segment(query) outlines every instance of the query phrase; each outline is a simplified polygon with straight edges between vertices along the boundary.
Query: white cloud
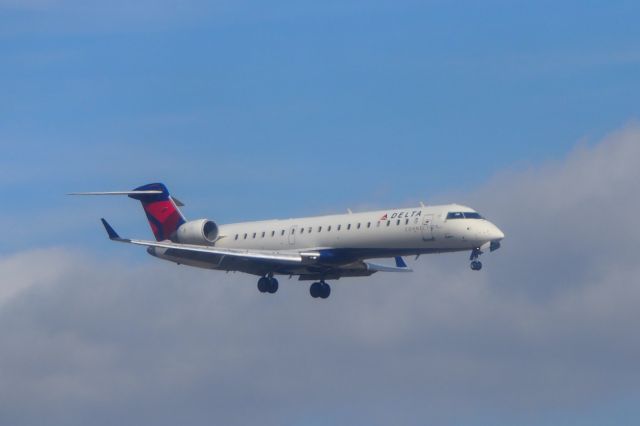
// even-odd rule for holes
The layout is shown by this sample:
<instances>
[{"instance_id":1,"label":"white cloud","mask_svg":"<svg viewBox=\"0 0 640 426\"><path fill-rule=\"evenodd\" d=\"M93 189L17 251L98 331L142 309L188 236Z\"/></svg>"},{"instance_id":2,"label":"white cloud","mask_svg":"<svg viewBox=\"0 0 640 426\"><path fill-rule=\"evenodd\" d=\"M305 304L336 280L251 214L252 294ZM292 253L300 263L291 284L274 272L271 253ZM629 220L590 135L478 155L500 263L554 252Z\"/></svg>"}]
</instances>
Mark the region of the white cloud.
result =
<instances>
[{"instance_id":1,"label":"white cloud","mask_svg":"<svg viewBox=\"0 0 640 426\"><path fill-rule=\"evenodd\" d=\"M631 397L640 390L638 318L640 267L635 257L639 232L632 219L638 208L640 129L631 125L592 146L580 146L565 160L533 170L507 172L467 198L507 231L502 250L485 257L485 268L480 274L468 270L466 255L422 256L412 276L380 275L367 279L337 281L331 299L319 302L308 297L306 285L284 279L276 297L258 294L252 277L188 269L150 259L142 265L120 263L58 249L15 254L0 261L4 283L0 292L0 339L4 344L0 356L0 416L9 424L34 424L46 416L51 424L111 424L119 422L142 424L206 423L239 424L337 423L396 424L483 424L483 419L501 419L490 423L513 424L565 409L577 415L592 406Z\"/></svg>"},{"instance_id":2,"label":"white cloud","mask_svg":"<svg viewBox=\"0 0 640 426\"><path fill-rule=\"evenodd\" d=\"M26 253L22 253L9 257L0 260L0 270L4 279L0 291L0 308L13 300L15 296L35 288L41 288L50 284L58 280L63 270L59 265L62 264L68 264L71 259L68 253L61 249L48 250L42 250Z\"/></svg>"}]
</instances>

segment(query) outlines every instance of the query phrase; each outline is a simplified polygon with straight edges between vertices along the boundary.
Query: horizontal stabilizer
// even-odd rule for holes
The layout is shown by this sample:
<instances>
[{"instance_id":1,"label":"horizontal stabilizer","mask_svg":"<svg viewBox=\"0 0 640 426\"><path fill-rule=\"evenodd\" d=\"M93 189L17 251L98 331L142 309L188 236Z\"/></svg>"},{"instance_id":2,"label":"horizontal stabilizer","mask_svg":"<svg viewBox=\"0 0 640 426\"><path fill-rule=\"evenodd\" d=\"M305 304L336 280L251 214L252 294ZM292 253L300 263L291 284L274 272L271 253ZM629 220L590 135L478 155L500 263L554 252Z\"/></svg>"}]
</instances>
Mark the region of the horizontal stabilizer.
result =
<instances>
[{"instance_id":1,"label":"horizontal stabilizer","mask_svg":"<svg viewBox=\"0 0 640 426\"><path fill-rule=\"evenodd\" d=\"M161 194L164 192L160 190L140 190L138 191L134 190L132 191L120 191L98 192L77 192L67 194L69 195L142 195Z\"/></svg>"}]
</instances>

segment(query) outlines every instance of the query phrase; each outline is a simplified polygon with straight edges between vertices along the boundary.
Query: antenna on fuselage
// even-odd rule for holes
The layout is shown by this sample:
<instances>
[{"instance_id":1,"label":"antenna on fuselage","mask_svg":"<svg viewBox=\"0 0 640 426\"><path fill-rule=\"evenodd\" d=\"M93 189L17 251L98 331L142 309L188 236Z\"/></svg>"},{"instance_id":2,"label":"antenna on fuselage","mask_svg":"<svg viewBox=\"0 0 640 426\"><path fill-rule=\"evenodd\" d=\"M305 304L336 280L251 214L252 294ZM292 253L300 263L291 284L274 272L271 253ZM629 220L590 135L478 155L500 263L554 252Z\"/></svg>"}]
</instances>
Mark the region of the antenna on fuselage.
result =
<instances>
[{"instance_id":1,"label":"antenna on fuselage","mask_svg":"<svg viewBox=\"0 0 640 426\"><path fill-rule=\"evenodd\" d=\"M352 210L349 208L347 208L347 212L350 214L353 214Z\"/></svg>"},{"instance_id":2,"label":"antenna on fuselage","mask_svg":"<svg viewBox=\"0 0 640 426\"><path fill-rule=\"evenodd\" d=\"M421 201L420 202L420 206L424 208L425 207L427 206Z\"/></svg>"}]
</instances>

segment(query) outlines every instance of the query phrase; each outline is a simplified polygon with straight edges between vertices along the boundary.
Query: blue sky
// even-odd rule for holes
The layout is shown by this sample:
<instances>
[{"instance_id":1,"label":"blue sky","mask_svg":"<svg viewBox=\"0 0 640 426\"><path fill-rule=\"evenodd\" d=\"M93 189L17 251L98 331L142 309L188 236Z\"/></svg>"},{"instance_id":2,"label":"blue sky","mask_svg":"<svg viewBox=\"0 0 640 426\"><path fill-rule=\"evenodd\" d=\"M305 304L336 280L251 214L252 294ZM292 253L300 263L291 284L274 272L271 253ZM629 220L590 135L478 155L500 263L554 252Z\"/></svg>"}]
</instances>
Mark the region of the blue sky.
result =
<instances>
[{"instance_id":1,"label":"blue sky","mask_svg":"<svg viewBox=\"0 0 640 426\"><path fill-rule=\"evenodd\" d=\"M409 201L443 199L442 194L474 188L502 169L528 167L566 154L579 139L594 140L638 115L640 57L636 2L628 2L520 2L277 2L266 5L250 2L141 2L137 7L119 1L110 6L73 1L3 2L0 34L3 46L0 115L4 192L23 213L38 216L42 203L71 211L80 205L60 195L73 190L126 188L161 179L187 203L193 216L213 216L224 222L273 216L310 214L363 205L398 205ZM68 238L68 230L49 235L51 239ZM81 217L76 218L83 233L89 230ZM3 249L21 242L4 240Z\"/></svg>"},{"instance_id":2,"label":"blue sky","mask_svg":"<svg viewBox=\"0 0 640 426\"><path fill-rule=\"evenodd\" d=\"M425 418L439 424L597 424L614 417L618 424L636 424L640 378L635 364L640 354L636 308L640 294L631 284L640 272L630 254L638 237L625 216L607 207L624 203L637 210L640 97L640 4L636 1L423 1L159 1L0 0L0 192L6 203L0 218L6 226L0 244L0 272L8 281L0 291L0 322L13 325L0 333L10 350L0 356L0 370L13 372L0 388L0 421L31 425L34 405L58 424L85 424L93 412L104 413L104 425L126 418L160 424L185 417L204 424L214 396L227 424L256 423L231 409L251 400L263 410L265 424L372 424L395 418L408 425ZM160 180L186 205L184 212L190 218L208 217L222 223L431 202L459 201L475 206L506 230L505 248L492 257L481 278L468 276L465 256L436 257L415 262L416 276L391 288L377 275L369 285L339 286L326 307L310 306L305 287L287 285L268 303L258 297L252 277L191 271L159 263L143 252L107 242L97 218L104 216L125 236L151 237L141 208L129 199L65 197L71 191L125 189ZM310 395L333 409L322 415L300 395ZM184 411L151 410L184 400L192 401ZM594 234L595 223L613 214L612 226ZM318 352L337 368L328 372L317 367ZM42 360L23 360L25 353L51 353ZM349 406L343 397L351 391L362 395ZM161 348L169 352L141 366ZM261 370L263 358L274 364L273 370ZM63 417L64 408L79 417Z\"/></svg>"}]
</instances>

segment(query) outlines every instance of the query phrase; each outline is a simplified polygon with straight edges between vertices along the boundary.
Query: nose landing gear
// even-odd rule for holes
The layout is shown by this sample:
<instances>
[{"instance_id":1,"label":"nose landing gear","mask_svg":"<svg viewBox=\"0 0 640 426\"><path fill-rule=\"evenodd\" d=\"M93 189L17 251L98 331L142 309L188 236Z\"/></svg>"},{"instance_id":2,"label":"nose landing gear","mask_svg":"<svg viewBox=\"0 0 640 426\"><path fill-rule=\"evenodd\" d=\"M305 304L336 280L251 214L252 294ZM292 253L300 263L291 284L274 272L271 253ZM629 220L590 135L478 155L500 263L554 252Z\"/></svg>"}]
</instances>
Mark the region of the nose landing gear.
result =
<instances>
[{"instance_id":1,"label":"nose landing gear","mask_svg":"<svg viewBox=\"0 0 640 426\"><path fill-rule=\"evenodd\" d=\"M314 298L320 298L324 299L328 298L331 292L331 288L324 280L322 281L313 283L310 287L310 295Z\"/></svg>"},{"instance_id":2,"label":"nose landing gear","mask_svg":"<svg viewBox=\"0 0 640 426\"><path fill-rule=\"evenodd\" d=\"M476 248L472 250L470 257L471 264L470 265L471 269L475 271L478 271L482 269L482 264L478 259L482 252L479 248Z\"/></svg>"},{"instance_id":3,"label":"nose landing gear","mask_svg":"<svg viewBox=\"0 0 640 426\"><path fill-rule=\"evenodd\" d=\"M258 280L257 286L258 290L262 293L268 293L273 294L277 292L279 285L278 280L269 275L262 277Z\"/></svg>"}]
</instances>

